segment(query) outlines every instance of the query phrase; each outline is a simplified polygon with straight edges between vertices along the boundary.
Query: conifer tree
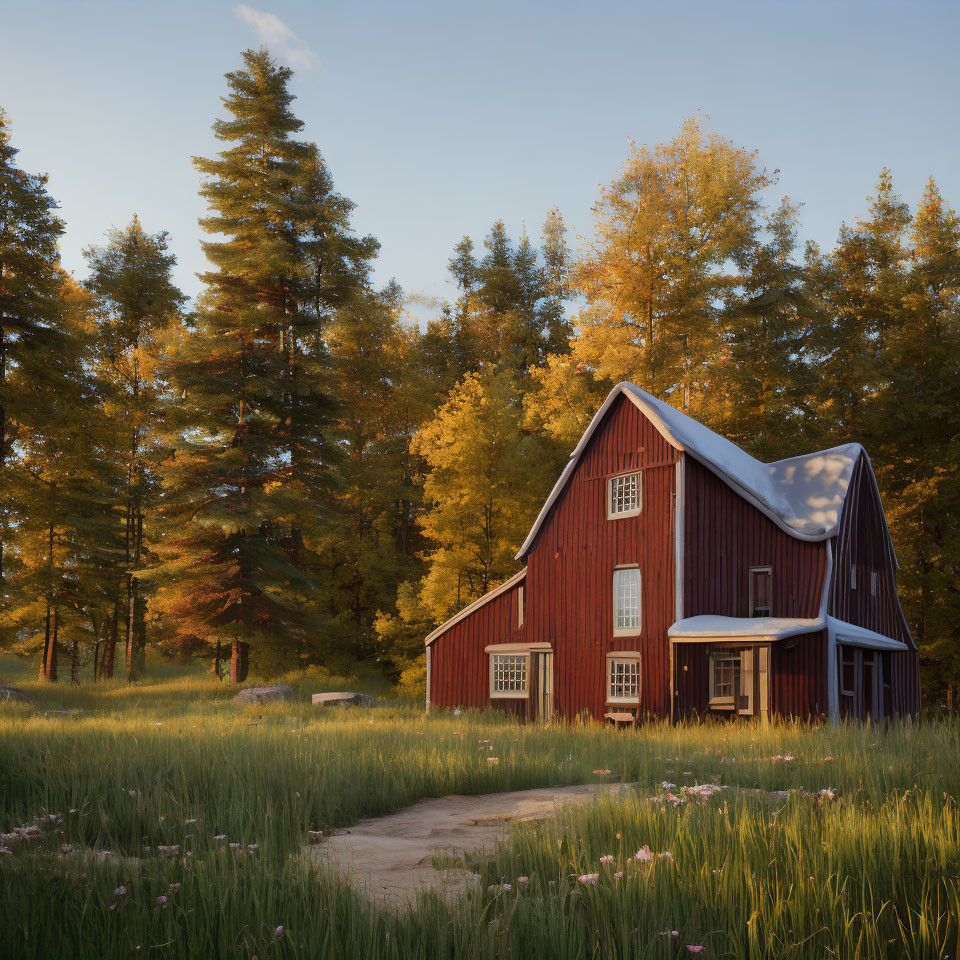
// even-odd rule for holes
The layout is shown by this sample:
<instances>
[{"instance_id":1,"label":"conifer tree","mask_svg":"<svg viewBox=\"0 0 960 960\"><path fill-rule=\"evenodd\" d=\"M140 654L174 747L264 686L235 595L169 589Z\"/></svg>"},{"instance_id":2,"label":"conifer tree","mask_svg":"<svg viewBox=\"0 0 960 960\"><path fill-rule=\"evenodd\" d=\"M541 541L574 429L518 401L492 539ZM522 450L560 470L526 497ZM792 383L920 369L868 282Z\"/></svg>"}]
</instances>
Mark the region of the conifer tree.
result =
<instances>
[{"instance_id":1,"label":"conifer tree","mask_svg":"<svg viewBox=\"0 0 960 960\"><path fill-rule=\"evenodd\" d=\"M826 258L813 248L808 258L812 295L820 302L809 340L811 358L816 366L818 387L816 401L825 443L842 443L854 438L866 439L870 428L870 401L882 384L881 357L902 306L907 273L905 232L910 221L909 209L894 190L890 171L884 168L869 207L870 216L852 227L843 225L836 248Z\"/></svg>"},{"instance_id":2,"label":"conifer tree","mask_svg":"<svg viewBox=\"0 0 960 960\"><path fill-rule=\"evenodd\" d=\"M711 427L766 462L796 454L805 426L809 429L813 371L805 360L805 344L810 310L805 288L805 270L795 259L797 240L797 208L784 200L767 219L765 240L744 251L741 263L742 285L729 301L722 346L707 365L710 388L699 405L702 417Z\"/></svg>"},{"instance_id":3,"label":"conifer tree","mask_svg":"<svg viewBox=\"0 0 960 960\"><path fill-rule=\"evenodd\" d=\"M870 418L874 426L870 452L877 472L901 567L898 579L899 595L919 646L925 670L924 687L930 697L950 696L960 683L960 487L960 218L945 202L931 178L910 229L909 273L903 284L902 306L889 314L891 321L883 335L881 386L870 406Z\"/></svg>"},{"instance_id":4,"label":"conifer tree","mask_svg":"<svg viewBox=\"0 0 960 960\"><path fill-rule=\"evenodd\" d=\"M0 639L2 635L4 610L12 603L10 591L11 540L14 528L13 470L19 432L30 430L54 415L51 407L57 400L46 387L50 386L48 358L63 353L64 339L56 321L59 309L60 286L58 241L64 227L54 212L57 206L46 190L47 177L24 172L15 163L17 151L10 142L10 129L4 114L0 110Z\"/></svg>"},{"instance_id":5,"label":"conifer tree","mask_svg":"<svg viewBox=\"0 0 960 960\"><path fill-rule=\"evenodd\" d=\"M201 223L209 233L226 237L203 245L213 269L202 277L207 286L193 327L185 333L169 372L182 398L173 428L176 452L165 468L165 516L171 525L162 545L160 606L176 620L178 635L231 646L231 680L238 683L246 677L250 643L258 645L261 659L301 654L318 618L318 586L311 572L310 543L322 540L312 532L329 512L331 465L337 457L330 436L332 404L324 326L377 246L372 240L348 238L342 225L350 206L332 191L329 175L314 145L295 139L303 124L291 113L290 70L276 65L265 50L244 52L242 69L227 75L229 94L223 101L229 117L214 124L214 133L225 146L216 158L194 161L206 178L201 191L213 210Z\"/></svg>"},{"instance_id":6,"label":"conifer tree","mask_svg":"<svg viewBox=\"0 0 960 960\"><path fill-rule=\"evenodd\" d=\"M91 272L86 284L93 296L97 320L97 377L113 433L113 460L123 464L122 502L123 516L123 583L121 590L114 587L114 603L123 607L112 612L112 622L124 623L127 679L134 680L141 674L146 643L146 602L136 577L149 560L144 529L155 507L158 490L158 465L164 453L158 428L164 389L160 371L162 345L178 322L184 299L170 277L176 258L169 252L167 233L147 234L136 216L123 231L111 231L106 246L89 248L85 253ZM107 635L101 673L107 678L113 674L116 635L112 627Z\"/></svg>"}]
</instances>

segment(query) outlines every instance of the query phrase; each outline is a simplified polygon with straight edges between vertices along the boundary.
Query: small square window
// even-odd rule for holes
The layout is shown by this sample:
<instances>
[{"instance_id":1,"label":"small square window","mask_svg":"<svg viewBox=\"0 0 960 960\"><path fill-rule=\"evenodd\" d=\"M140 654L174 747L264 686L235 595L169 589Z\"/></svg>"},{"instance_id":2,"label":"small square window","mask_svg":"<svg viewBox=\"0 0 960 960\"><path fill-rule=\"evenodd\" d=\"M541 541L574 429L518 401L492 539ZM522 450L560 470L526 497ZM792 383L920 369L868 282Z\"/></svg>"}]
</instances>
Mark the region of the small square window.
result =
<instances>
[{"instance_id":1,"label":"small square window","mask_svg":"<svg viewBox=\"0 0 960 960\"><path fill-rule=\"evenodd\" d=\"M639 472L611 478L608 482L608 518L632 516L638 514L641 508L641 485Z\"/></svg>"},{"instance_id":2,"label":"small square window","mask_svg":"<svg viewBox=\"0 0 960 960\"><path fill-rule=\"evenodd\" d=\"M528 663L528 657L524 654L491 654L491 696L518 697L527 697Z\"/></svg>"},{"instance_id":3,"label":"small square window","mask_svg":"<svg viewBox=\"0 0 960 960\"><path fill-rule=\"evenodd\" d=\"M640 694L640 660L635 657L609 657L608 662L608 702L615 702L638 703Z\"/></svg>"},{"instance_id":4,"label":"small square window","mask_svg":"<svg viewBox=\"0 0 960 960\"><path fill-rule=\"evenodd\" d=\"M613 577L614 609L614 635L638 635L641 629L641 576L638 568L616 569Z\"/></svg>"}]
</instances>

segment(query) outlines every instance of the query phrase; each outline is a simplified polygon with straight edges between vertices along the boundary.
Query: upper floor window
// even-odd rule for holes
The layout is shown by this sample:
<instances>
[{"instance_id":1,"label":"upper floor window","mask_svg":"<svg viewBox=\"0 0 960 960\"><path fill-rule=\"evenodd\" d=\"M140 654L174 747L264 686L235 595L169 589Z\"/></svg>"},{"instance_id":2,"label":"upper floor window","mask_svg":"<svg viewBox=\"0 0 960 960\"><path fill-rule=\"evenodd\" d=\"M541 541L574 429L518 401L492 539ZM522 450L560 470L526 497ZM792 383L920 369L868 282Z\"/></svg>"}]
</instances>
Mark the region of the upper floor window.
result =
<instances>
[{"instance_id":1,"label":"upper floor window","mask_svg":"<svg viewBox=\"0 0 960 960\"><path fill-rule=\"evenodd\" d=\"M641 481L639 473L632 473L610 478L608 482L608 518L617 518L638 515L641 509Z\"/></svg>"},{"instance_id":2,"label":"upper floor window","mask_svg":"<svg viewBox=\"0 0 960 960\"><path fill-rule=\"evenodd\" d=\"M749 576L749 601L751 617L770 617L772 613L772 566L767 566L750 567Z\"/></svg>"},{"instance_id":3,"label":"upper floor window","mask_svg":"<svg viewBox=\"0 0 960 960\"><path fill-rule=\"evenodd\" d=\"M614 571L613 585L614 603L614 635L636 635L640 633L641 625L641 577L639 568L623 568Z\"/></svg>"},{"instance_id":4,"label":"upper floor window","mask_svg":"<svg viewBox=\"0 0 960 960\"><path fill-rule=\"evenodd\" d=\"M518 587L517 594L517 625L518 629L523 628L525 621L525 594L524 585L522 584Z\"/></svg>"},{"instance_id":5,"label":"upper floor window","mask_svg":"<svg viewBox=\"0 0 960 960\"><path fill-rule=\"evenodd\" d=\"M870 590L871 596L875 597L878 596L879 590L879 572L875 570L872 570L870 576Z\"/></svg>"},{"instance_id":6,"label":"upper floor window","mask_svg":"<svg viewBox=\"0 0 960 960\"><path fill-rule=\"evenodd\" d=\"M490 688L491 696L498 697L527 697L528 667L528 656L524 654L495 654L490 654Z\"/></svg>"},{"instance_id":7,"label":"upper floor window","mask_svg":"<svg viewBox=\"0 0 960 960\"><path fill-rule=\"evenodd\" d=\"M857 589L857 565L854 563L852 563L850 569L850 589Z\"/></svg>"}]
</instances>

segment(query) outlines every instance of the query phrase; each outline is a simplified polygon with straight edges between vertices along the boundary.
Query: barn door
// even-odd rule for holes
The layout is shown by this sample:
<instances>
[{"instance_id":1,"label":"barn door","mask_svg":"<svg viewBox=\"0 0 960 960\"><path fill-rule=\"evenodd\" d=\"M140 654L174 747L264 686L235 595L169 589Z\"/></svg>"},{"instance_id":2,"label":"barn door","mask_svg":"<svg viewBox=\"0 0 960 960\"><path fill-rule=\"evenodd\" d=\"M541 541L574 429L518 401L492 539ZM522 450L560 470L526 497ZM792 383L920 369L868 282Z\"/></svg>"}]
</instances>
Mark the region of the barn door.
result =
<instances>
[{"instance_id":1,"label":"barn door","mask_svg":"<svg viewBox=\"0 0 960 960\"><path fill-rule=\"evenodd\" d=\"M536 719L540 722L547 722L552 720L554 711L553 703L554 685L554 664L552 651L535 653L537 668L536 672L537 682Z\"/></svg>"}]
</instances>

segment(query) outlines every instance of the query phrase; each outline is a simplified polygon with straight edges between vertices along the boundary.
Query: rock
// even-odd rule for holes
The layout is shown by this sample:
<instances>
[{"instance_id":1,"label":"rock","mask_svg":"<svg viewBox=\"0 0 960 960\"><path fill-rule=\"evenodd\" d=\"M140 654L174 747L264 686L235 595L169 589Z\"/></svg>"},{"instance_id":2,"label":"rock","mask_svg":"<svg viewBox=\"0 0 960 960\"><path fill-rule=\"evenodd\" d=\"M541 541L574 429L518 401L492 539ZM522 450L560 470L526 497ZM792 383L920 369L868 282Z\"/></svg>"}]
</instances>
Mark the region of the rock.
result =
<instances>
[{"instance_id":1,"label":"rock","mask_svg":"<svg viewBox=\"0 0 960 960\"><path fill-rule=\"evenodd\" d=\"M336 692L317 693L312 695L312 704L318 706L329 706L348 707L352 706L365 707L376 706L378 702L375 698L362 693L340 691Z\"/></svg>"},{"instance_id":2,"label":"rock","mask_svg":"<svg viewBox=\"0 0 960 960\"><path fill-rule=\"evenodd\" d=\"M12 686L0 685L0 702L9 702L32 703L33 699L28 693L20 688Z\"/></svg>"},{"instance_id":3,"label":"rock","mask_svg":"<svg viewBox=\"0 0 960 960\"><path fill-rule=\"evenodd\" d=\"M236 696L236 700L245 703L264 703L278 701L286 701L294 699L294 691L290 686L282 685L271 685L273 686L252 687L241 690Z\"/></svg>"}]
</instances>

